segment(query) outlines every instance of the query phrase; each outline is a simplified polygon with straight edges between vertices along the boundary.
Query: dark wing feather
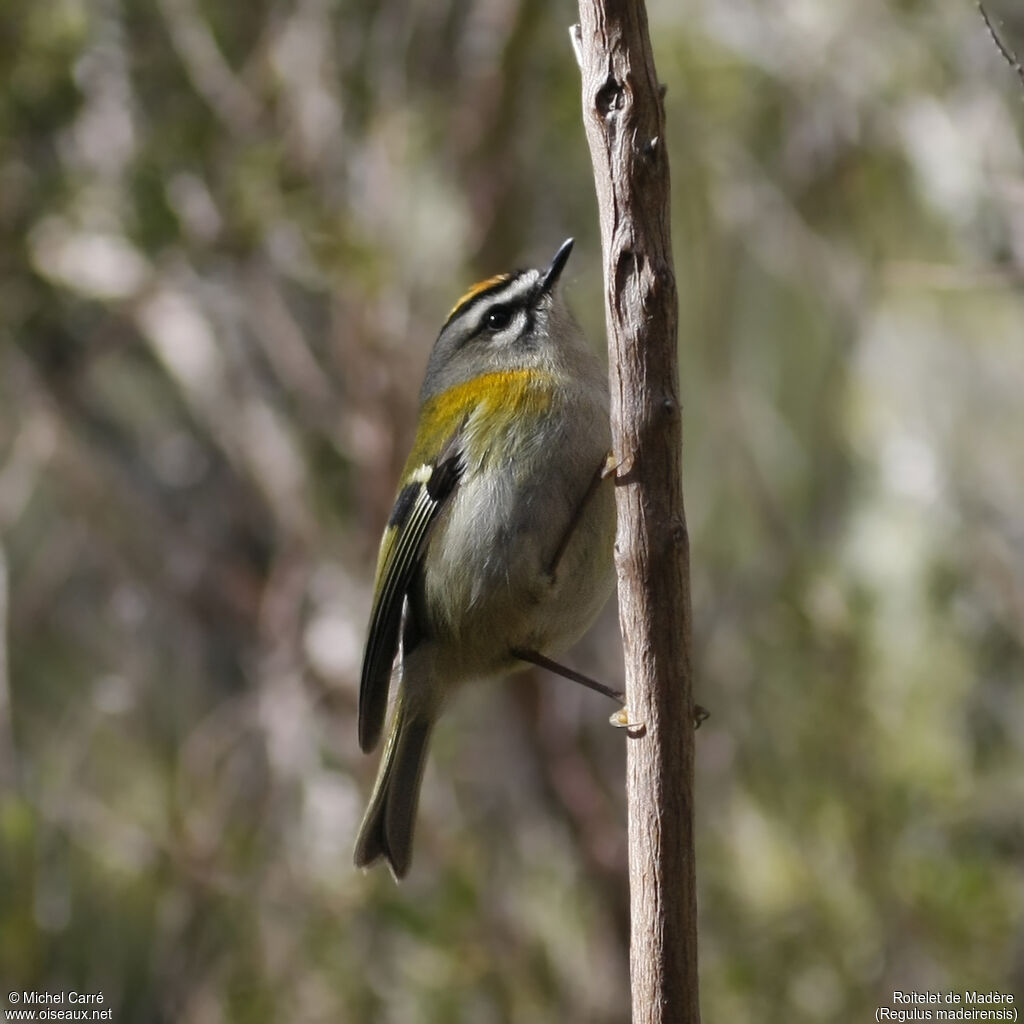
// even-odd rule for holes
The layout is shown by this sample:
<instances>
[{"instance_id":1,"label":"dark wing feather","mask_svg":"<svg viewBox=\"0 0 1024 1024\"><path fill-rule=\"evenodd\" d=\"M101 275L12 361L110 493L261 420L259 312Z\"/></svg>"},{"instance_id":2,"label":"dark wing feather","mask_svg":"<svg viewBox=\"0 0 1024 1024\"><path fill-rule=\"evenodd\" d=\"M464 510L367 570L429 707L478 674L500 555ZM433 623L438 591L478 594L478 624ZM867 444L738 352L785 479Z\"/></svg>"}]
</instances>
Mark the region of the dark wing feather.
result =
<instances>
[{"instance_id":1,"label":"dark wing feather","mask_svg":"<svg viewBox=\"0 0 1024 1024\"><path fill-rule=\"evenodd\" d=\"M425 553L430 528L452 495L462 471L462 458L457 435L445 447L435 463L421 467L414 480L404 487L397 498L382 544L378 561L377 580L361 674L358 715L358 736L360 747L365 753L372 750L379 741L385 716L392 668L397 650L405 598Z\"/></svg>"}]
</instances>

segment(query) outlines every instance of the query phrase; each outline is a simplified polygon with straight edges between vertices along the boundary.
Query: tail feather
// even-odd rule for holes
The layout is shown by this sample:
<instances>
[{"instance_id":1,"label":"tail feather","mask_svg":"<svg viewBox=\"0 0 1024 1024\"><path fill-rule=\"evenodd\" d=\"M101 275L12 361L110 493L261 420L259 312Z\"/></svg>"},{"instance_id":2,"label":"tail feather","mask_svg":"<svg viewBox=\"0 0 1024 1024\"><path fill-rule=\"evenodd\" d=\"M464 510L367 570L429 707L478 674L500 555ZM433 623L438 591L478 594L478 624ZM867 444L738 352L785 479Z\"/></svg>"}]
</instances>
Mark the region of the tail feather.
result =
<instances>
[{"instance_id":1,"label":"tail feather","mask_svg":"<svg viewBox=\"0 0 1024 1024\"><path fill-rule=\"evenodd\" d=\"M386 859L396 880L406 876L411 863L413 834L421 784L433 721L423 714L409 714L401 700L396 709L371 799L360 828L355 847L354 860L357 867L366 867L382 857Z\"/></svg>"}]
</instances>

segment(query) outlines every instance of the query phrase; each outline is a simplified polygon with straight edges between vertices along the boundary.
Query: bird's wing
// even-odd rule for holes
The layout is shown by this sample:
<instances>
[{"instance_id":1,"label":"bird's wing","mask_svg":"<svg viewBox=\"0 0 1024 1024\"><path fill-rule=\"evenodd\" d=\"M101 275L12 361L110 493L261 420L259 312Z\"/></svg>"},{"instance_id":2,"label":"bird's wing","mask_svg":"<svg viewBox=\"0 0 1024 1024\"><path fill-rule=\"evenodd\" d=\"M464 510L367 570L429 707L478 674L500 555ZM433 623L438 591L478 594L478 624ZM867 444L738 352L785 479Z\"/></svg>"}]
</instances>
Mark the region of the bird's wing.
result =
<instances>
[{"instance_id":1,"label":"bird's wing","mask_svg":"<svg viewBox=\"0 0 1024 1024\"><path fill-rule=\"evenodd\" d=\"M445 445L437 458L418 467L396 498L379 552L374 599L362 665L358 713L358 736L361 749L366 753L375 747L381 735L386 709L392 668L398 646L404 602L412 581L423 560L431 527L453 494L463 471L463 456L459 432Z\"/></svg>"}]
</instances>

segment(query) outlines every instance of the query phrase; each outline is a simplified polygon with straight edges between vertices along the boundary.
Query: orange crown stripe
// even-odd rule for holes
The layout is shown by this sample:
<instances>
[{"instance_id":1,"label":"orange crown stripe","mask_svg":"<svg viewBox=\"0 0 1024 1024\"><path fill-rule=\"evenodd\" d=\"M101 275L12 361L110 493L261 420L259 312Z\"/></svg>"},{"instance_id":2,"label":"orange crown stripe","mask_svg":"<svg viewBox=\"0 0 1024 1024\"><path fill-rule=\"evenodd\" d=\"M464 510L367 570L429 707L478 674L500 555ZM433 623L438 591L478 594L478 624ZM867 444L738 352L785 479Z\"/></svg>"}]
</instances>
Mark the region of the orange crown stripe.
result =
<instances>
[{"instance_id":1,"label":"orange crown stripe","mask_svg":"<svg viewBox=\"0 0 1024 1024\"><path fill-rule=\"evenodd\" d=\"M464 306L481 293L491 288L510 280L512 275L506 273L497 275L474 284L455 304L448 315L448 321Z\"/></svg>"}]
</instances>

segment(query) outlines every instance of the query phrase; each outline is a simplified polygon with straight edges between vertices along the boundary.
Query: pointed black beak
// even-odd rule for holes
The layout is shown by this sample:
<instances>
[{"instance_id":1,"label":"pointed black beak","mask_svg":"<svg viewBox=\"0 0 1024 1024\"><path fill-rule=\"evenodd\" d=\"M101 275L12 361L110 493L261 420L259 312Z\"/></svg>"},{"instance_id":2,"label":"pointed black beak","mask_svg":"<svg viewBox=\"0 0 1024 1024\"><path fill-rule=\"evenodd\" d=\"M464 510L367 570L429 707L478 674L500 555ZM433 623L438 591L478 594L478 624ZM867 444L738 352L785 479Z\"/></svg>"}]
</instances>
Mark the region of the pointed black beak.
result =
<instances>
[{"instance_id":1,"label":"pointed black beak","mask_svg":"<svg viewBox=\"0 0 1024 1024\"><path fill-rule=\"evenodd\" d=\"M553 258L541 281L538 292L543 295L551 293L556 285L571 253L574 243L574 238L569 238L560 247Z\"/></svg>"}]
</instances>

